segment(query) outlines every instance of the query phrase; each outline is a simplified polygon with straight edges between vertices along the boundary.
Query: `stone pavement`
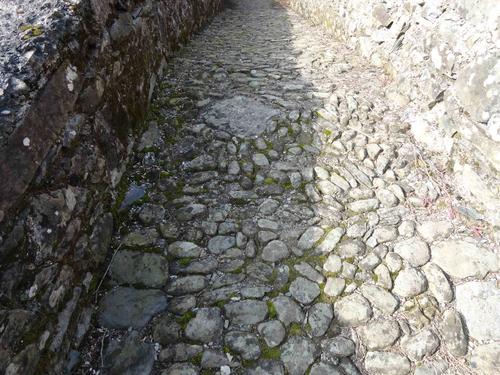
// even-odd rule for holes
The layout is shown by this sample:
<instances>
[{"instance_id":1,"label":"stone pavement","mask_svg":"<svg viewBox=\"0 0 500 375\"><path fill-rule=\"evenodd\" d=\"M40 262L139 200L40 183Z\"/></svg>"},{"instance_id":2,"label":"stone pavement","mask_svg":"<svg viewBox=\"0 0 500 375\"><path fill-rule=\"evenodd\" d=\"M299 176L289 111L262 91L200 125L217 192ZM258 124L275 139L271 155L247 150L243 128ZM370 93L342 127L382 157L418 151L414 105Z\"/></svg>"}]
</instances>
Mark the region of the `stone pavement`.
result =
<instances>
[{"instance_id":1,"label":"stone pavement","mask_svg":"<svg viewBox=\"0 0 500 375\"><path fill-rule=\"evenodd\" d=\"M326 374L494 374L500 366L500 292L498 286L499 256L485 229L461 217L451 207L457 198L443 188L444 170L426 162L407 133L408 128L383 94L386 79L382 71L366 65L352 50L325 37L321 31L271 0L234 1L211 25L171 59L151 110L151 121L139 144L117 198L116 210L122 221L107 276L101 288L96 322L84 348L78 374L160 374L164 375L219 374Z\"/></svg>"}]
</instances>

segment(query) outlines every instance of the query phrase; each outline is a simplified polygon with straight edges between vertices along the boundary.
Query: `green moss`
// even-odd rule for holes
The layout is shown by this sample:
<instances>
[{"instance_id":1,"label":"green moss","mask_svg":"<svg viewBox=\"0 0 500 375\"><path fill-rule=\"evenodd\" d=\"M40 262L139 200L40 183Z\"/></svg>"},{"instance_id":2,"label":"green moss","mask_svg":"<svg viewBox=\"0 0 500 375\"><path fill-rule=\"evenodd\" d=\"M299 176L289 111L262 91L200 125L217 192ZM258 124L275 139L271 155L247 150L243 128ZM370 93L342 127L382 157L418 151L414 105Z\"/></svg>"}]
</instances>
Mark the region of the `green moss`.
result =
<instances>
[{"instance_id":1,"label":"green moss","mask_svg":"<svg viewBox=\"0 0 500 375\"><path fill-rule=\"evenodd\" d=\"M219 307L221 309L223 309L227 302L227 300L221 300L223 301L219 301L214 304L214 306Z\"/></svg>"},{"instance_id":2,"label":"green moss","mask_svg":"<svg viewBox=\"0 0 500 375\"><path fill-rule=\"evenodd\" d=\"M292 183L289 181L287 181L283 183L282 186L285 190L291 190L293 187Z\"/></svg>"},{"instance_id":3,"label":"green moss","mask_svg":"<svg viewBox=\"0 0 500 375\"><path fill-rule=\"evenodd\" d=\"M248 368L252 367L255 363L255 361L254 360L250 360L242 359L241 363L244 368Z\"/></svg>"},{"instance_id":4,"label":"green moss","mask_svg":"<svg viewBox=\"0 0 500 375\"><path fill-rule=\"evenodd\" d=\"M277 316L277 311L272 301L267 301L268 310L269 318L271 319L275 319Z\"/></svg>"},{"instance_id":5,"label":"green moss","mask_svg":"<svg viewBox=\"0 0 500 375\"><path fill-rule=\"evenodd\" d=\"M44 32L44 28L40 25L31 25L27 24L29 25L23 25L19 28L21 32L27 32L23 37L24 40L28 40L35 37L42 35Z\"/></svg>"},{"instance_id":6,"label":"green moss","mask_svg":"<svg viewBox=\"0 0 500 375\"><path fill-rule=\"evenodd\" d=\"M344 261L351 264L354 264L355 260L355 258L353 257L348 257L350 258L345 258Z\"/></svg>"},{"instance_id":7,"label":"green moss","mask_svg":"<svg viewBox=\"0 0 500 375\"><path fill-rule=\"evenodd\" d=\"M264 179L264 184L267 185L272 185L276 184L276 182L273 178L269 177L268 177Z\"/></svg>"},{"instance_id":8,"label":"green moss","mask_svg":"<svg viewBox=\"0 0 500 375\"><path fill-rule=\"evenodd\" d=\"M292 322L289 328L289 335L302 335L303 332L302 329L301 325L295 322Z\"/></svg>"},{"instance_id":9,"label":"green moss","mask_svg":"<svg viewBox=\"0 0 500 375\"><path fill-rule=\"evenodd\" d=\"M147 153L149 152L156 153L159 151L159 148L154 146L148 146L150 147L146 147L140 152Z\"/></svg>"},{"instance_id":10,"label":"green moss","mask_svg":"<svg viewBox=\"0 0 500 375\"><path fill-rule=\"evenodd\" d=\"M280 291L278 290L274 290L272 291L267 293L267 295L269 298L273 298L277 297L280 293Z\"/></svg>"},{"instance_id":11,"label":"green moss","mask_svg":"<svg viewBox=\"0 0 500 375\"><path fill-rule=\"evenodd\" d=\"M328 129L323 129L323 134L328 137L332 135L332 131Z\"/></svg>"},{"instance_id":12,"label":"green moss","mask_svg":"<svg viewBox=\"0 0 500 375\"><path fill-rule=\"evenodd\" d=\"M371 276L373 281L375 282L373 283L377 283L379 279L378 276L379 275L373 274Z\"/></svg>"},{"instance_id":13,"label":"green moss","mask_svg":"<svg viewBox=\"0 0 500 375\"><path fill-rule=\"evenodd\" d=\"M189 311L185 313L180 317L176 319L177 322L181 327L184 331L185 330L190 320L194 318L196 314L194 312L190 311Z\"/></svg>"},{"instance_id":14,"label":"green moss","mask_svg":"<svg viewBox=\"0 0 500 375\"><path fill-rule=\"evenodd\" d=\"M275 360L280 360L281 354L279 347L274 347L272 348L265 346L261 349L261 357L262 359Z\"/></svg>"},{"instance_id":15,"label":"green moss","mask_svg":"<svg viewBox=\"0 0 500 375\"><path fill-rule=\"evenodd\" d=\"M187 267L191 262L191 258L187 257L186 258L182 258L178 261L180 266L183 267Z\"/></svg>"},{"instance_id":16,"label":"green moss","mask_svg":"<svg viewBox=\"0 0 500 375\"><path fill-rule=\"evenodd\" d=\"M202 356L203 353L201 352L192 357L190 362L195 365L198 366L202 365L201 364Z\"/></svg>"},{"instance_id":17,"label":"green moss","mask_svg":"<svg viewBox=\"0 0 500 375\"><path fill-rule=\"evenodd\" d=\"M248 201L246 199L240 198L231 198L231 203L236 206L243 206L247 205Z\"/></svg>"},{"instance_id":18,"label":"green moss","mask_svg":"<svg viewBox=\"0 0 500 375\"><path fill-rule=\"evenodd\" d=\"M178 181L175 188L171 190L167 191L164 192L164 196L170 201L171 201L182 196L183 194L183 190L185 185L184 182L180 181Z\"/></svg>"},{"instance_id":19,"label":"green moss","mask_svg":"<svg viewBox=\"0 0 500 375\"><path fill-rule=\"evenodd\" d=\"M336 297L331 297L324 293L324 286L322 289L320 286L321 291L319 296L318 298L318 302L325 303L333 305L335 303L336 299Z\"/></svg>"}]
</instances>

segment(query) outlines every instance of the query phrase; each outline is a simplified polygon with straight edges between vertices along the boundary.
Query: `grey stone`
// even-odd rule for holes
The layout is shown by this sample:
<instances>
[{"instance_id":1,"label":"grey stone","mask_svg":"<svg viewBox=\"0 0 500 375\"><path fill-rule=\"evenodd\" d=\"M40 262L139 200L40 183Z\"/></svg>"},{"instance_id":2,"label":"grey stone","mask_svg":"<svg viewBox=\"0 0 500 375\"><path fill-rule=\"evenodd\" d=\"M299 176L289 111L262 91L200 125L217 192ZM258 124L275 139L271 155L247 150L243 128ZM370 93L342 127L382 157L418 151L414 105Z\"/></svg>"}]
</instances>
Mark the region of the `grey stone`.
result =
<instances>
[{"instance_id":1,"label":"grey stone","mask_svg":"<svg viewBox=\"0 0 500 375\"><path fill-rule=\"evenodd\" d=\"M324 289L324 293L329 296L332 297L336 297L340 295L344 291L345 287L345 279L341 278L334 278L328 277Z\"/></svg>"},{"instance_id":2,"label":"grey stone","mask_svg":"<svg viewBox=\"0 0 500 375\"><path fill-rule=\"evenodd\" d=\"M329 177L329 172L324 168L320 166L315 166L314 168L314 172L317 178L318 179L323 180L327 180Z\"/></svg>"},{"instance_id":3,"label":"grey stone","mask_svg":"<svg viewBox=\"0 0 500 375\"><path fill-rule=\"evenodd\" d=\"M453 291L450 283L443 272L438 266L433 263L428 263L422 268L428 281L429 289L436 299L441 303L448 303L452 301L453 297Z\"/></svg>"},{"instance_id":4,"label":"grey stone","mask_svg":"<svg viewBox=\"0 0 500 375\"><path fill-rule=\"evenodd\" d=\"M290 375L303 375L309 367L315 360L318 355L318 349L314 343L309 339L299 336L291 336L282 347L281 358L285 367Z\"/></svg>"},{"instance_id":5,"label":"grey stone","mask_svg":"<svg viewBox=\"0 0 500 375\"><path fill-rule=\"evenodd\" d=\"M99 324L107 328L122 329L127 329L130 327L137 329L144 327L150 320L155 315L167 308L167 299L163 292L156 290L142 290L125 287L119 287L107 293L101 301L99 308Z\"/></svg>"},{"instance_id":6,"label":"grey stone","mask_svg":"<svg viewBox=\"0 0 500 375\"><path fill-rule=\"evenodd\" d=\"M500 342L493 342L487 344L479 345L472 351L470 360L470 364L473 369L479 374L495 374L500 367Z\"/></svg>"},{"instance_id":7,"label":"grey stone","mask_svg":"<svg viewBox=\"0 0 500 375\"><path fill-rule=\"evenodd\" d=\"M190 261L188 265L181 268L175 271L180 274L209 274L215 271L219 264L217 260L213 257L209 257L197 260ZM172 266L171 270L175 268Z\"/></svg>"},{"instance_id":8,"label":"grey stone","mask_svg":"<svg viewBox=\"0 0 500 375\"><path fill-rule=\"evenodd\" d=\"M191 242L181 241L177 241L169 245L168 250L168 254L178 258L195 257L199 257L201 253L201 248L195 244Z\"/></svg>"},{"instance_id":9,"label":"grey stone","mask_svg":"<svg viewBox=\"0 0 500 375\"><path fill-rule=\"evenodd\" d=\"M348 191L350 188L350 186L348 182L341 176L333 172L330 175L330 181L336 185L341 189L344 191Z\"/></svg>"},{"instance_id":10,"label":"grey stone","mask_svg":"<svg viewBox=\"0 0 500 375\"><path fill-rule=\"evenodd\" d=\"M279 296L271 300L277 312L278 319L287 327L293 322L298 323L302 323L305 317L303 312L299 305L295 301L288 297L283 296Z\"/></svg>"},{"instance_id":11,"label":"grey stone","mask_svg":"<svg viewBox=\"0 0 500 375\"><path fill-rule=\"evenodd\" d=\"M421 271L417 269L411 268L400 271L394 282L394 287L393 292L398 295L405 298L410 298L420 294L427 290L427 281L425 277Z\"/></svg>"},{"instance_id":12,"label":"grey stone","mask_svg":"<svg viewBox=\"0 0 500 375\"><path fill-rule=\"evenodd\" d=\"M343 241L338 247L338 253L340 257L345 258L355 257L357 256L364 255L366 247L364 243L358 239L355 239L351 240Z\"/></svg>"},{"instance_id":13,"label":"grey stone","mask_svg":"<svg viewBox=\"0 0 500 375\"><path fill-rule=\"evenodd\" d=\"M449 367L449 365L443 360L438 360L440 361L435 361L418 366L416 366L415 370L414 375L443 375Z\"/></svg>"},{"instance_id":14,"label":"grey stone","mask_svg":"<svg viewBox=\"0 0 500 375\"><path fill-rule=\"evenodd\" d=\"M260 357L261 352L258 339L254 334L245 332L237 331L231 331L225 335L225 342L229 347L231 349L242 356L243 359L248 360L254 360Z\"/></svg>"},{"instance_id":15,"label":"grey stone","mask_svg":"<svg viewBox=\"0 0 500 375\"><path fill-rule=\"evenodd\" d=\"M365 367L368 373L375 375L404 375L410 373L411 368L410 365L410 361L403 355L396 353L389 352L371 351L366 354L365 359Z\"/></svg>"},{"instance_id":16,"label":"grey stone","mask_svg":"<svg viewBox=\"0 0 500 375\"><path fill-rule=\"evenodd\" d=\"M401 346L403 350L408 356L411 359L418 361L422 360L424 357L432 355L438 348L440 343L439 339L433 331L429 329L424 329L424 330L412 336L408 336L404 337L401 341Z\"/></svg>"},{"instance_id":17,"label":"grey stone","mask_svg":"<svg viewBox=\"0 0 500 375\"><path fill-rule=\"evenodd\" d=\"M370 253L361 260L359 261L358 265L361 269L366 271L370 271L377 267L381 262L380 258L374 253Z\"/></svg>"},{"instance_id":18,"label":"grey stone","mask_svg":"<svg viewBox=\"0 0 500 375\"><path fill-rule=\"evenodd\" d=\"M166 282L168 278L168 263L165 257L159 254L145 253L133 251L122 250L116 254L111 264L110 271L110 276L120 284L138 284L153 288L163 286Z\"/></svg>"},{"instance_id":19,"label":"grey stone","mask_svg":"<svg viewBox=\"0 0 500 375\"><path fill-rule=\"evenodd\" d=\"M398 228L398 232L401 236L405 238L412 238L415 232L415 223L411 220L405 220L403 221L402 221Z\"/></svg>"},{"instance_id":20,"label":"grey stone","mask_svg":"<svg viewBox=\"0 0 500 375\"><path fill-rule=\"evenodd\" d=\"M385 260L385 262L390 272L397 272L401 270L402 266L402 259L398 254L391 252L390 252L386 255Z\"/></svg>"},{"instance_id":21,"label":"grey stone","mask_svg":"<svg viewBox=\"0 0 500 375\"><path fill-rule=\"evenodd\" d=\"M160 354L160 358L163 362L176 361L185 361L189 360L203 352L203 347L199 345L194 345L183 343L178 343L165 348Z\"/></svg>"},{"instance_id":22,"label":"grey stone","mask_svg":"<svg viewBox=\"0 0 500 375\"><path fill-rule=\"evenodd\" d=\"M500 341L500 321L497 314L500 310L500 290L494 281L483 282L475 281L471 281L456 286L456 308L464 318L470 337L479 340L493 340Z\"/></svg>"},{"instance_id":23,"label":"grey stone","mask_svg":"<svg viewBox=\"0 0 500 375\"><path fill-rule=\"evenodd\" d=\"M193 275L175 278L169 282L166 289L167 293L171 294L175 296L198 292L202 290L207 286L208 282L206 277L203 276Z\"/></svg>"},{"instance_id":24,"label":"grey stone","mask_svg":"<svg viewBox=\"0 0 500 375\"><path fill-rule=\"evenodd\" d=\"M376 195L381 204L385 207L394 207L398 204L399 200L398 199L394 194L394 193L387 189L379 189L376 193Z\"/></svg>"},{"instance_id":25,"label":"grey stone","mask_svg":"<svg viewBox=\"0 0 500 375\"><path fill-rule=\"evenodd\" d=\"M165 214L165 210L162 206L146 203L141 208L139 212L139 218L143 224L148 225L159 222L163 219Z\"/></svg>"},{"instance_id":26,"label":"grey stone","mask_svg":"<svg viewBox=\"0 0 500 375\"><path fill-rule=\"evenodd\" d=\"M208 243L208 248L210 252L216 255L222 254L225 251L231 248L236 246L236 240L234 236L218 236L211 238Z\"/></svg>"},{"instance_id":27,"label":"grey stone","mask_svg":"<svg viewBox=\"0 0 500 375\"><path fill-rule=\"evenodd\" d=\"M468 242L459 240L452 240L438 243L432 246L432 261L436 264L448 274L459 279L475 276L483 278L490 272L497 272L499 268L499 263L497 255L485 249Z\"/></svg>"},{"instance_id":28,"label":"grey stone","mask_svg":"<svg viewBox=\"0 0 500 375\"><path fill-rule=\"evenodd\" d=\"M446 238L450 235L453 229L453 225L447 221L427 221L417 226L417 231L420 236L427 242L431 243L437 240Z\"/></svg>"},{"instance_id":29,"label":"grey stone","mask_svg":"<svg viewBox=\"0 0 500 375\"><path fill-rule=\"evenodd\" d=\"M340 325L347 326L358 326L368 321L372 315L372 310L368 301L363 297L357 294L351 294L336 301L334 307L334 314Z\"/></svg>"},{"instance_id":30,"label":"grey stone","mask_svg":"<svg viewBox=\"0 0 500 375\"><path fill-rule=\"evenodd\" d=\"M267 316L268 312L268 308L266 303L261 301L253 300L246 300L242 301L227 303L224 308L227 318L230 319L233 324L255 324L260 322L264 320Z\"/></svg>"},{"instance_id":31,"label":"grey stone","mask_svg":"<svg viewBox=\"0 0 500 375\"><path fill-rule=\"evenodd\" d=\"M276 211L279 206L280 205L278 201L269 198L264 201L259 207L259 212L262 214L267 215L271 215Z\"/></svg>"},{"instance_id":32,"label":"grey stone","mask_svg":"<svg viewBox=\"0 0 500 375\"><path fill-rule=\"evenodd\" d=\"M344 373L336 367L328 363L324 362L314 364L311 368L310 375L343 375Z\"/></svg>"},{"instance_id":33,"label":"grey stone","mask_svg":"<svg viewBox=\"0 0 500 375\"><path fill-rule=\"evenodd\" d=\"M378 199L371 198L371 199L358 200L349 204L348 204L347 208L355 213L363 213L367 212L372 211L378 208L379 204L379 203Z\"/></svg>"},{"instance_id":34,"label":"grey stone","mask_svg":"<svg viewBox=\"0 0 500 375\"><path fill-rule=\"evenodd\" d=\"M214 350L208 349L203 352L201 362L201 368L219 368L222 366L236 366L238 363L232 362L228 359L224 353Z\"/></svg>"},{"instance_id":35,"label":"grey stone","mask_svg":"<svg viewBox=\"0 0 500 375\"><path fill-rule=\"evenodd\" d=\"M388 269L384 264L380 264L380 265L376 267L373 271L373 272L376 277L376 285L388 290L392 290L393 284L391 275Z\"/></svg>"},{"instance_id":36,"label":"grey stone","mask_svg":"<svg viewBox=\"0 0 500 375\"><path fill-rule=\"evenodd\" d=\"M338 337L324 339L321 343L322 351L322 358L328 361L333 361L339 357L344 357L351 356L355 351L355 345L353 341L347 338L340 336L336 336Z\"/></svg>"},{"instance_id":37,"label":"grey stone","mask_svg":"<svg viewBox=\"0 0 500 375\"><path fill-rule=\"evenodd\" d=\"M141 342L137 334L132 333L122 341L114 340L111 342L106 350L104 360L104 372L109 375L139 375L150 374L153 367L155 356L154 346L152 344Z\"/></svg>"},{"instance_id":38,"label":"grey stone","mask_svg":"<svg viewBox=\"0 0 500 375\"><path fill-rule=\"evenodd\" d=\"M322 194L327 195L334 195L341 192L341 190L338 186L327 180L320 180L316 185L318 189Z\"/></svg>"},{"instance_id":39,"label":"grey stone","mask_svg":"<svg viewBox=\"0 0 500 375\"><path fill-rule=\"evenodd\" d=\"M153 335L154 341L164 345L175 343L179 339L180 335L181 328L172 315L167 313L162 316L155 324L153 330Z\"/></svg>"},{"instance_id":40,"label":"grey stone","mask_svg":"<svg viewBox=\"0 0 500 375\"><path fill-rule=\"evenodd\" d=\"M309 264L310 263L304 262L300 262L302 263L296 264L294 265L294 269L300 274L310 280L318 284L320 284L324 282L324 276Z\"/></svg>"},{"instance_id":41,"label":"grey stone","mask_svg":"<svg viewBox=\"0 0 500 375\"><path fill-rule=\"evenodd\" d=\"M429 261L430 257L430 253L428 245L424 242L415 237L396 243L394 247L394 252L400 255L404 259L408 261L413 267L421 266L425 264Z\"/></svg>"},{"instance_id":42,"label":"grey stone","mask_svg":"<svg viewBox=\"0 0 500 375\"><path fill-rule=\"evenodd\" d=\"M377 241L377 243L383 243L392 241L396 240L398 236L398 232L396 228L391 226L380 226L382 227L378 227L374 230L373 235Z\"/></svg>"},{"instance_id":43,"label":"grey stone","mask_svg":"<svg viewBox=\"0 0 500 375\"><path fill-rule=\"evenodd\" d=\"M170 301L170 302L168 306L168 310L173 313L181 315L195 307L196 303L196 297L195 297L191 295L186 295L188 296L183 296L173 297Z\"/></svg>"},{"instance_id":44,"label":"grey stone","mask_svg":"<svg viewBox=\"0 0 500 375\"><path fill-rule=\"evenodd\" d=\"M327 331L330 325L333 318L333 310L330 304L324 303L316 303L309 309L307 321L311 329L311 336L318 337L324 335Z\"/></svg>"},{"instance_id":45,"label":"grey stone","mask_svg":"<svg viewBox=\"0 0 500 375\"><path fill-rule=\"evenodd\" d=\"M451 354L457 356L463 356L467 353L468 343L467 338L465 334L463 324L460 315L454 310L448 310L443 313L443 320L441 326L441 332L442 338L448 349Z\"/></svg>"},{"instance_id":46,"label":"grey stone","mask_svg":"<svg viewBox=\"0 0 500 375\"><path fill-rule=\"evenodd\" d=\"M172 365L166 370L161 373L163 375L198 375L199 371L197 367L190 363L176 363Z\"/></svg>"},{"instance_id":47,"label":"grey stone","mask_svg":"<svg viewBox=\"0 0 500 375\"><path fill-rule=\"evenodd\" d=\"M231 98L216 102L210 109L206 116L207 124L222 130L229 131L231 134L245 138L261 135L266 130L271 119L279 113L276 109L266 105L255 99L245 96L235 96Z\"/></svg>"},{"instance_id":48,"label":"grey stone","mask_svg":"<svg viewBox=\"0 0 500 375\"><path fill-rule=\"evenodd\" d=\"M386 290L378 286L367 284L363 284L360 290L363 295L372 305L376 307L383 312L387 314L391 314L395 311L398 306L398 302L396 298L392 294Z\"/></svg>"},{"instance_id":49,"label":"grey stone","mask_svg":"<svg viewBox=\"0 0 500 375\"><path fill-rule=\"evenodd\" d=\"M266 231L259 231L257 235L257 239L261 244L265 244L278 238L278 234L274 232ZM266 257L270 255L270 259L272 259L272 254L265 254ZM275 261L263 259L271 262Z\"/></svg>"},{"instance_id":50,"label":"grey stone","mask_svg":"<svg viewBox=\"0 0 500 375\"><path fill-rule=\"evenodd\" d=\"M319 286L315 283L307 279L302 277L297 277L291 284L289 290L292 296L298 301L303 304L309 304L313 302L320 294L320 290Z\"/></svg>"},{"instance_id":51,"label":"grey stone","mask_svg":"<svg viewBox=\"0 0 500 375\"><path fill-rule=\"evenodd\" d=\"M500 100L497 95L500 82L500 74L498 71L498 60L496 56L488 53L474 60L459 73L454 85L454 92L459 102L471 116L473 120L486 123L500 105Z\"/></svg>"},{"instance_id":52,"label":"grey stone","mask_svg":"<svg viewBox=\"0 0 500 375\"><path fill-rule=\"evenodd\" d=\"M259 153L252 155L252 159L255 164L260 167L265 167L269 166L269 162L267 158L264 154Z\"/></svg>"},{"instance_id":53,"label":"grey stone","mask_svg":"<svg viewBox=\"0 0 500 375\"><path fill-rule=\"evenodd\" d=\"M259 333L264 339L268 347L275 347L281 344L285 337L286 333L285 328L281 322L277 320L272 320L266 322L260 323L257 328Z\"/></svg>"},{"instance_id":54,"label":"grey stone","mask_svg":"<svg viewBox=\"0 0 500 375\"><path fill-rule=\"evenodd\" d=\"M321 243L317 246L316 251L316 252L321 253L329 253L334 250L334 249L341 239L346 230L342 229L344 228L339 227L335 228L329 232L327 234Z\"/></svg>"},{"instance_id":55,"label":"grey stone","mask_svg":"<svg viewBox=\"0 0 500 375\"><path fill-rule=\"evenodd\" d=\"M306 250L308 250L312 248L316 243L323 235L324 234L324 230L322 228L318 227L310 227L303 233L299 239L298 244L299 249Z\"/></svg>"},{"instance_id":56,"label":"grey stone","mask_svg":"<svg viewBox=\"0 0 500 375\"><path fill-rule=\"evenodd\" d=\"M207 211L207 207L205 205L201 204L192 203L188 205L177 210L176 215L177 220L185 222L192 220L193 218L205 215Z\"/></svg>"},{"instance_id":57,"label":"grey stone","mask_svg":"<svg viewBox=\"0 0 500 375\"><path fill-rule=\"evenodd\" d=\"M219 308L202 308L196 311L196 317L190 320L187 325L185 330L185 334L188 339L204 343L207 343L215 341L219 339L222 332L224 323Z\"/></svg>"},{"instance_id":58,"label":"grey stone","mask_svg":"<svg viewBox=\"0 0 500 375\"><path fill-rule=\"evenodd\" d=\"M228 174L233 175L237 175L239 174L241 170L240 166L238 162L233 160L233 161L230 162L228 166Z\"/></svg>"},{"instance_id":59,"label":"grey stone","mask_svg":"<svg viewBox=\"0 0 500 375\"><path fill-rule=\"evenodd\" d=\"M282 364L280 361L270 360L262 360L247 370L248 375L284 375L284 369Z\"/></svg>"},{"instance_id":60,"label":"grey stone","mask_svg":"<svg viewBox=\"0 0 500 375\"><path fill-rule=\"evenodd\" d=\"M258 228L264 230L274 231L278 231L280 228L280 224L277 222L272 220L266 219L259 219L257 223Z\"/></svg>"},{"instance_id":61,"label":"grey stone","mask_svg":"<svg viewBox=\"0 0 500 375\"><path fill-rule=\"evenodd\" d=\"M289 256L289 252L288 248L284 242L279 240L273 240L267 244L263 250L262 255L262 260L269 262L276 262L286 258Z\"/></svg>"},{"instance_id":62,"label":"grey stone","mask_svg":"<svg viewBox=\"0 0 500 375\"><path fill-rule=\"evenodd\" d=\"M327 259L323 266L324 271L333 273L337 273L340 272L342 267L342 263L341 259L338 255L334 254L330 254Z\"/></svg>"},{"instance_id":63,"label":"grey stone","mask_svg":"<svg viewBox=\"0 0 500 375\"><path fill-rule=\"evenodd\" d=\"M360 328L360 335L364 344L365 344L368 350L378 350L387 348L394 344L400 335L400 329L398 323L394 321L386 320L382 320L380 321L376 321L369 324Z\"/></svg>"},{"instance_id":64,"label":"grey stone","mask_svg":"<svg viewBox=\"0 0 500 375\"><path fill-rule=\"evenodd\" d=\"M368 229L367 224L367 223L363 221L352 224L348 227L346 231L346 235L351 238L360 238L364 236Z\"/></svg>"},{"instance_id":65,"label":"grey stone","mask_svg":"<svg viewBox=\"0 0 500 375\"><path fill-rule=\"evenodd\" d=\"M123 241L124 246L133 248L138 247L149 247L153 246L158 238L158 233L155 229L149 228L150 229L145 229L137 231L132 232L127 235L126 236Z\"/></svg>"}]
</instances>

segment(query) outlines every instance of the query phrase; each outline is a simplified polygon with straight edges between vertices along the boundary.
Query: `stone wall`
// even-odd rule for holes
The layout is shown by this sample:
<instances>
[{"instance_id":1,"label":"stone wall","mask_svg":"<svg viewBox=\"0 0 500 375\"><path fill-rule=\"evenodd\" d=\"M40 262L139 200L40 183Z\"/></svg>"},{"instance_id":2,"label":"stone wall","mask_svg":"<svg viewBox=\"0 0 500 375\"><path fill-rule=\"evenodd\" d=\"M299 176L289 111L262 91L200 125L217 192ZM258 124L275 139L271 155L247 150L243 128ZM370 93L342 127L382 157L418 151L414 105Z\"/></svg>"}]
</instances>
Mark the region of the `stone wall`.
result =
<instances>
[{"instance_id":1,"label":"stone wall","mask_svg":"<svg viewBox=\"0 0 500 375\"><path fill-rule=\"evenodd\" d=\"M118 184L137 136L141 131L157 78L170 54L220 9L223 0L86 0L67 2L52 0L37 8L43 16L28 19L42 20L43 24L20 24L21 33L11 36L20 40L6 44L11 54L14 47L16 52L5 61L0 78L0 242L0 374L63 374L73 362L93 316L90 305L102 274L113 232L112 189ZM30 15L40 1L23 1L16 4L31 4Z\"/></svg>"},{"instance_id":2,"label":"stone wall","mask_svg":"<svg viewBox=\"0 0 500 375\"><path fill-rule=\"evenodd\" d=\"M315 23L322 25L335 36L355 48L375 65L383 67L393 79L387 86L386 95L394 105L400 106L418 144L425 146L426 150L440 153L446 162L441 166L454 174L456 192L468 202L462 209L465 214L485 220L500 227L500 58L500 3L495 0L442 0L422 1L412 0L403 2L399 0L281 0L286 4Z\"/></svg>"}]
</instances>

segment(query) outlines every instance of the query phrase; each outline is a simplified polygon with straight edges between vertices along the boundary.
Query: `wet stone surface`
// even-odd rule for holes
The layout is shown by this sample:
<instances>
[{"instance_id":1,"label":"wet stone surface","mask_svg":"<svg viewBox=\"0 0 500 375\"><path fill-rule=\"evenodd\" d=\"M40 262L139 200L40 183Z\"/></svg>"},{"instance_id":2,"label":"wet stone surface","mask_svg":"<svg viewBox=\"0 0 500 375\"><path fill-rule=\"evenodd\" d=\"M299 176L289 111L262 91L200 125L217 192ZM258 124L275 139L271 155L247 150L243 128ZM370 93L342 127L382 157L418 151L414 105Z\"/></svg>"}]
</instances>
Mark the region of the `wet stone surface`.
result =
<instances>
[{"instance_id":1,"label":"wet stone surface","mask_svg":"<svg viewBox=\"0 0 500 375\"><path fill-rule=\"evenodd\" d=\"M114 242L122 245L115 255L99 294L97 324L83 350L78 374L108 373L170 375L212 374L373 375L435 374L447 367L446 374L461 375L495 368L498 337L498 293L494 278L498 269L498 256L487 241L478 242L457 217L449 220L447 202L431 203L448 197L418 164L414 145L393 104L383 95L386 79L381 69L364 65L364 60L293 13L270 0L236 1L169 61L152 104L151 124L126 173L125 201L120 202L123 225ZM105 356L101 369L101 342ZM136 331L130 339L129 327Z\"/></svg>"}]
</instances>

